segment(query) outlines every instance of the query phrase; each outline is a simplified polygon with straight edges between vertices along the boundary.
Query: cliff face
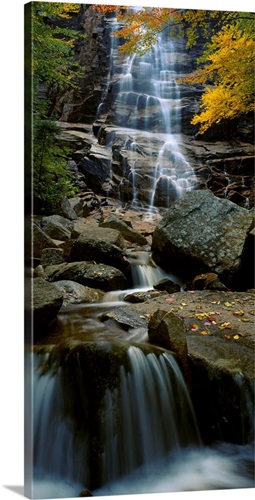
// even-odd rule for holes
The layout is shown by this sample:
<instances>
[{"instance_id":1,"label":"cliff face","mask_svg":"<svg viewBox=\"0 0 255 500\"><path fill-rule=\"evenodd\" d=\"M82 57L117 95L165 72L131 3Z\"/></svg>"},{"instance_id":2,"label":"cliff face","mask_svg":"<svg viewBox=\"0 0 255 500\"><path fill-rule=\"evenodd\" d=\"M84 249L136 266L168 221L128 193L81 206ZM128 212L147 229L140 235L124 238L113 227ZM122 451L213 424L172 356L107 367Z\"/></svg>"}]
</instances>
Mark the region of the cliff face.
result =
<instances>
[{"instance_id":1,"label":"cliff face","mask_svg":"<svg viewBox=\"0 0 255 500\"><path fill-rule=\"evenodd\" d=\"M106 87L107 75L108 75L110 44L109 31L104 25L102 15L94 11L92 6L83 4L79 13L75 15L70 19L64 22L66 26L77 29L87 37L76 45L76 59L84 69L84 75L77 83L77 89L64 91L56 96L54 108L54 113L59 117L60 121L74 122L79 123L92 123L95 119L97 108L101 101Z\"/></svg>"}]
</instances>

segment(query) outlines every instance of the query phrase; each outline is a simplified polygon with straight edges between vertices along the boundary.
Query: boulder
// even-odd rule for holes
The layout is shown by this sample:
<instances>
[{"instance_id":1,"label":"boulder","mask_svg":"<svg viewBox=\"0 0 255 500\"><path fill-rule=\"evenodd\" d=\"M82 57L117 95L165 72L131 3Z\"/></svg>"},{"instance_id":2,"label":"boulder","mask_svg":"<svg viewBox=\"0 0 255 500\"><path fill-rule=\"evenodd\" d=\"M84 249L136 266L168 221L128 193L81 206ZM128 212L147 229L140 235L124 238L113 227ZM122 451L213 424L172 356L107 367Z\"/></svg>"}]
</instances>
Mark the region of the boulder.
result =
<instances>
[{"instance_id":1,"label":"boulder","mask_svg":"<svg viewBox=\"0 0 255 500\"><path fill-rule=\"evenodd\" d=\"M47 329L56 317L57 314L63 302L63 295L61 291L57 290L53 284L49 283L42 278L37 277L33 281L33 294L32 311L34 328L33 332L36 337L46 332Z\"/></svg>"},{"instance_id":2,"label":"boulder","mask_svg":"<svg viewBox=\"0 0 255 500\"><path fill-rule=\"evenodd\" d=\"M195 277L192 283L194 291L195 290L205 290L203 289L212 290L216 290L227 291L227 287L220 281L217 274L213 273L205 273L199 275Z\"/></svg>"},{"instance_id":3,"label":"boulder","mask_svg":"<svg viewBox=\"0 0 255 500\"><path fill-rule=\"evenodd\" d=\"M134 328L142 328L147 329L147 321L145 316L141 315L137 312L132 310L125 307L120 307L104 314L102 317L103 321L108 319L113 320L118 324L125 330L128 330Z\"/></svg>"},{"instance_id":4,"label":"boulder","mask_svg":"<svg viewBox=\"0 0 255 500\"><path fill-rule=\"evenodd\" d=\"M52 215L45 217L41 220L41 226L44 232L50 237L56 240L64 241L68 240L71 236L71 232L74 224L70 221L59 215Z\"/></svg>"},{"instance_id":5,"label":"boulder","mask_svg":"<svg viewBox=\"0 0 255 500\"><path fill-rule=\"evenodd\" d=\"M154 286L155 289L161 291L165 291L171 294L173 293L180 292L181 288L181 286L177 283L174 282L168 278L163 278L163 279L156 283Z\"/></svg>"},{"instance_id":6,"label":"boulder","mask_svg":"<svg viewBox=\"0 0 255 500\"><path fill-rule=\"evenodd\" d=\"M197 334L187 336L188 348L193 387L193 401L202 438L206 442L211 442L219 439L229 442L242 444L254 441L254 352L249 345L240 335L239 341L228 340L227 336L223 339L212 336L205 336Z\"/></svg>"},{"instance_id":7,"label":"boulder","mask_svg":"<svg viewBox=\"0 0 255 500\"><path fill-rule=\"evenodd\" d=\"M72 221L72 220L76 220L78 218L76 213L75 212L72 208L70 204L69 200L65 195L62 200L59 207L58 206L57 213L60 215Z\"/></svg>"},{"instance_id":8,"label":"boulder","mask_svg":"<svg viewBox=\"0 0 255 500\"><path fill-rule=\"evenodd\" d=\"M44 270L48 280L52 282L63 280L71 280L86 286L106 291L110 291L129 288L127 279L121 271L113 267L103 264L95 264L91 262L71 262L73 263L62 264L54 266L49 266Z\"/></svg>"},{"instance_id":9,"label":"boulder","mask_svg":"<svg viewBox=\"0 0 255 500\"><path fill-rule=\"evenodd\" d=\"M113 215L110 215L109 217L105 219L102 223L99 224L100 227L111 228L118 230L120 232L124 239L130 242L135 243L142 245L147 245L148 243L147 239L142 235L136 231L131 227L124 221Z\"/></svg>"},{"instance_id":10,"label":"boulder","mask_svg":"<svg viewBox=\"0 0 255 500\"><path fill-rule=\"evenodd\" d=\"M130 265L126 258L124 253L120 247L123 243L123 239L119 232L113 229L103 228L95 227L97 228L88 227L86 232L82 233L73 244L70 255L70 261L76 262L79 261L92 261L105 264L116 267L126 274L130 279L131 275Z\"/></svg>"},{"instance_id":11,"label":"boulder","mask_svg":"<svg viewBox=\"0 0 255 500\"><path fill-rule=\"evenodd\" d=\"M34 258L39 258L40 260L43 249L48 248L57 248L57 246L55 242L42 230L38 224L34 223L32 223L33 243L33 254Z\"/></svg>"},{"instance_id":12,"label":"boulder","mask_svg":"<svg viewBox=\"0 0 255 500\"><path fill-rule=\"evenodd\" d=\"M211 272L218 274L220 280L228 286L236 288L240 287L239 280L247 284L251 279L253 261L250 257L251 254L247 238L253 222L253 216L249 211L236 205L225 199L218 199L210 190L201 190L187 193L172 205L156 228L153 237L152 246L153 258L157 264L168 270L174 270L179 269L186 279L193 279L196 274ZM249 262L246 260L249 255Z\"/></svg>"},{"instance_id":13,"label":"boulder","mask_svg":"<svg viewBox=\"0 0 255 500\"><path fill-rule=\"evenodd\" d=\"M64 262L64 253L63 249L59 248L46 248L42 250L40 264L43 268L50 265L60 264Z\"/></svg>"},{"instance_id":14,"label":"boulder","mask_svg":"<svg viewBox=\"0 0 255 500\"><path fill-rule=\"evenodd\" d=\"M78 303L96 303L101 301L103 295L104 295L102 291L90 288L73 281L67 280L58 281L54 282L55 287L63 294L63 305L65 306L69 304Z\"/></svg>"}]
</instances>

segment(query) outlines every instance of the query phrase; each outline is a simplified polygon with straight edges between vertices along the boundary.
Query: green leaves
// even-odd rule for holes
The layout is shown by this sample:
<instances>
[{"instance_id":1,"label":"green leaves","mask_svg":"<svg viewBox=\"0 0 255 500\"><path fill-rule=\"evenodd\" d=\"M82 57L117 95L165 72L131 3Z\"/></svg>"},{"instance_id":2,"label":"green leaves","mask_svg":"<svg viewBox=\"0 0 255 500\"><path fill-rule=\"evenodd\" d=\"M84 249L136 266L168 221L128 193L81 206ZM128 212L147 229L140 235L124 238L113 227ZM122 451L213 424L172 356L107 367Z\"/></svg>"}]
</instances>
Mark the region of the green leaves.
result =
<instances>
[{"instance_id":1,"label":"green leaves","mask_svg":"<svg viewBox=\"0 0 255 500\"><path fill-rule=\"evenodd\" d=\"M74 59L74 50L75 44L83 35L63 25L63 20L68 19L72 13L79 12L80 4L62 3L32 2L31 36L32 54L32 84L33 88L32 97L33 152L33 192L35 207L39 211L52 212L64 196L74 196L74 190L67 172L67 161L69 150L56 139L57 127L51 109L56 93L63 89L76 87L78 78L83 75Z\"/></svg>"}]
</instances>

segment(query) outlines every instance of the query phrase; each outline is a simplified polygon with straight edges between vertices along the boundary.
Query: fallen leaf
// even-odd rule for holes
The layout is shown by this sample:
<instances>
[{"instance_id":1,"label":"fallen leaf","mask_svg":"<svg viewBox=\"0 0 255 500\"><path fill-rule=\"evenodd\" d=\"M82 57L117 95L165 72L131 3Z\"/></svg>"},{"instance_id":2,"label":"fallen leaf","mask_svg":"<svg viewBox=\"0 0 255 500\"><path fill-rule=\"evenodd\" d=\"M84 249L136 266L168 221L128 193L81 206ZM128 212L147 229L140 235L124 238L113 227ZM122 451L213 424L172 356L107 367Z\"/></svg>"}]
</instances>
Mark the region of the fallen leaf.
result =
<instances>
[{"instance_id":1,"label":"fallen leaf","mask_svg":"<svg viewBox=\"0 0 255 500\"><path fill-rule=\"evenodd\" d=\"M232 304L228 302L224 302L224 305L227 307L231 307L232 305Z\"/></svg>"},{"instance_id":2,"label":"fallen leaf","mask_svg":"<svg viewBox=\"0 0 255 500\"><path fill-rule=\"evenodd\" d=\"M224 335L224 337L228 340L232 339L231 338L231 336L229 335Z\"/></svg>"},{"instance_id":3,"label":"fallen leaf","mask_svg":"<svg viewBox=\"0 0 255 500\"><path fill-rule=\"evenodd\" d=\"M242 310L238 310L240 311L236 311L232 312L233 315L238 316L243 316L244 315L244 311Z\"/></svg>"},{"instance_id":4,"label":"fallen leaf","mask_svg":"<svg viewBox=\"0 0 255 500\"><path fill-rule=\"evenodd\" d=\"M247 312L250 313L248 314L254 315L254 311L252 310Z\"/></svg>"},{"instance_id":5,"label":"fallen leaf","mask_svg":"<svg viewBox=\"0 0 255 500\"><path fill-rule=\"evenodd\" d=\"M195 314L196 318L200 320L206 319L205 318L209 315L206 313L198 313L200 314Z\"/></svg>"},{"instance_id":6,"label":"fallen leaf","mask_svg":"<svg viewBox=\"0 0 255 500\"><path fill-rule=\"evenodd\" d=\"M204 330L200 332L202 333L200 334L204 335L208 335L208 332L205 330Z\"/></svg>"},{"instance_id":7,"label":"fallen leaf","mask_svg":"<svg viewBox=\"0 0 255 500\"><path fill-rule=\"evenodd\" d=\"M215 318L211 317L208 317L209 321L214 322L215 322Z\"/></svg>"},{"instance_id":8,"label":"fallen leaf","mask_svg":"<svg viewBox=\"0 0 255 500\"><path fill-rule=\"evenodd\" d=\"M250 319L245 317L244 317L240 319L242 320L240 321L245 322L250 322Z\"/></svg>"},{"instance_id":9,"label":"fallen leaf","mask_svg":"<svg viewBox=\"0 0 255 500\"><path fill-rule=\"evenodd\" d=\"M239 335L235 335L233 338L236 340L240 338Z\"/></svg>"},{"instance_id":10,"label":"fallen leaf","mask_svg":"<svg viewBox=\"0 0 255 500\"><path fill-rule=\"evenodd\" d=\"M187 306L188 305L184 302L180 304L183 306Z\"/></svg>"},{"instance_id":11,"label":"fallen leaf","mask_svg":"<svg viewBox=\"0 0 255 500\"><path fill-rule=\"evenodd\" d=\"M204 326L211 326L211 323L207 322L206 323L205 321Z\"/></svg>"},{"instance_id":12,"label":"fallen leaf","mask_svg":"<svg viewBox=\"0 0 255 500\"><path fill-rule=\"evenodd\" d=\"M165 300L170 303L174 302L176 300L174 298L168 297L170 298L166 298Z\"/></svg>"},{"instance_id":13,"label":"fallen leaf","mask_svg":"<svg viewBox=\"0 0 255 500\"><path fill-rule=\"evenodd\" d=\"M217 315L221 315L222 313L218 311L216 311L215 314Z\"/></svg>"},{"instance_id":14,"label":"fallen leaf","mask_svg":"<svg viewBox=\"0 0 255 500\"><path fill-rule=\"evenodd\" d=\"M201 305L197 305L196 308L197 309L202 309L202 306Z\"/></svg>"},{"instance_id":15,"label":"fallen leaf","mask_svg":"<svg viewBox=\"0 0 255 500\"><path fill-rule=\"evenodd\" d=\"M233 328L230 324L229 322L225 322L221 324L217 327L220 329L225 329L225 328L229 329L233 329Z\"/></svg>"},{"instance_id":16,"label":"fallen leaf","mask_svg":"<svg viewBox=\"0 0 255 500\"><path fill-rule=\"evenodd\" d=\"M191 330L194 331L199 329L198 325L196 324L192 324L191 326Z\"/></svg>"}]
</instances>

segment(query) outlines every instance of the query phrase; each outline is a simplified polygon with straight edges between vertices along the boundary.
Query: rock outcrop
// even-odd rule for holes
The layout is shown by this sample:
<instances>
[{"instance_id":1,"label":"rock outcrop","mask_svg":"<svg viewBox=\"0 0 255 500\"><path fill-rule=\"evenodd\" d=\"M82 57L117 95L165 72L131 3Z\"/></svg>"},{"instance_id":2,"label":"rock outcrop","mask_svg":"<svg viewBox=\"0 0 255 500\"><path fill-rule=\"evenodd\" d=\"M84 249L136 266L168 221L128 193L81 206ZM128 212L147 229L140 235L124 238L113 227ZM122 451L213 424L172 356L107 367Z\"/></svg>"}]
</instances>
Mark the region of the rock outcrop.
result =
<instances>
[{"instance_id":1,"label":"rock outcrop","mask_svg":"<svg viewBox=\"0 0 255 500\"><path fill-rule=\"evenodd\" d=\"M36 338L41 335L45 334L53 321L62 305L63 301L63 293L56 288L53 284L49 283L42 278L33 278L33 296L32 311L34 331L33 332Z\"/></svg>"},{"instance_id":2,"label":"rock outcrop","mask_svg":"<svg viewBox=\"0 0 255 500\"><path fill-rule=\"evenodd\" d=\"M224 284L233 287L250 282L252 287L252 272L253 260L247 261L246 256L248 255L247 238L253 223L253 216L249 211L238 206L227 200L217 198L209 190L189 193L174 203L159 223L153 235L152 249L154 261L166 269L173 269L177 266L184 275L194 278L197 273L213 272L217 274Z\"/></svg>"}]
</instances>

